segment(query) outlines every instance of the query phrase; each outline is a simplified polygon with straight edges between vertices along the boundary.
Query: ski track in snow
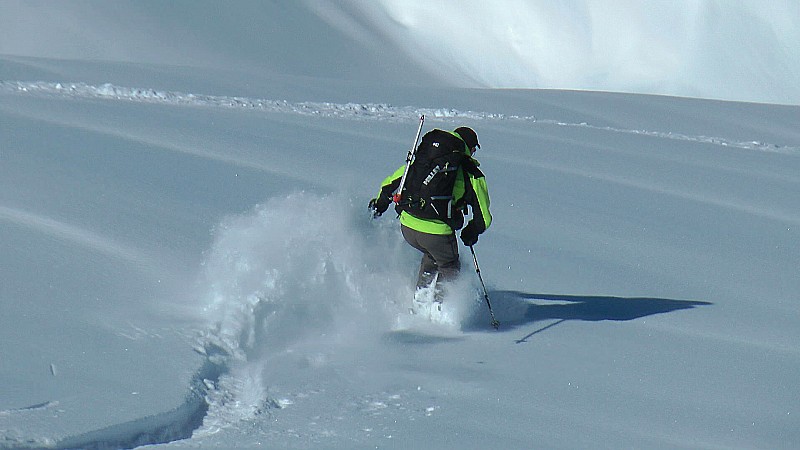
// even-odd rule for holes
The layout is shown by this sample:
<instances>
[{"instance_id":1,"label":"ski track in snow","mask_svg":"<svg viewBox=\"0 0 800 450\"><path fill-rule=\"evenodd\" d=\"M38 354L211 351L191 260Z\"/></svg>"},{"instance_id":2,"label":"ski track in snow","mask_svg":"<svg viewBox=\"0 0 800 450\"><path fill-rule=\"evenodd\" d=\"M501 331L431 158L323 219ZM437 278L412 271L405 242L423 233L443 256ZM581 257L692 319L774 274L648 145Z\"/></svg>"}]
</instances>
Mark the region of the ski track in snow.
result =
<instances>
[{"instance_id":1,"label":"ski track in snow","mask_svg":"<svg viewBox=\"0 0 800 450\"><path fill-rule=\"evenodd\" d=\"M154 264L155 259L147 256L138 250L115 241L111 238L78 226L58 221L49 217L35 214L26 211L0 206L0 222L6 221L44 234L61 241L69 242L100 253L127 261L137 267L148 267Z\"/></svg>"},{"instance_id":2,"label":"ski track in snow","mask_svg":"<svg viewBox=\"0 0 800 450\"><path fill-rule=\"evenodd\" d=\"M0 81L0 94L14 94L85 99L117 100L178 106L185 106L238 109L354 120L371 120L404 121L417 118L421 115L438 119L467 119L475 121L488 121L511 120L547 125L583 128L618 133L638 135L689 142L702 143L734 148L786 154L800 154L800 146L788 146L756 141L738 141L719 137L695 136L671 132L629 129L592 125L585 122L574 123L542 118L473 111L464 111L448 108L418 108L410 106L395 106L383 103L366 103L290 102L283 100L274 100L195 94L144 88L136 88L116 86L108 83L97 86L82 83Z\"/></svg>"}]
</instances>

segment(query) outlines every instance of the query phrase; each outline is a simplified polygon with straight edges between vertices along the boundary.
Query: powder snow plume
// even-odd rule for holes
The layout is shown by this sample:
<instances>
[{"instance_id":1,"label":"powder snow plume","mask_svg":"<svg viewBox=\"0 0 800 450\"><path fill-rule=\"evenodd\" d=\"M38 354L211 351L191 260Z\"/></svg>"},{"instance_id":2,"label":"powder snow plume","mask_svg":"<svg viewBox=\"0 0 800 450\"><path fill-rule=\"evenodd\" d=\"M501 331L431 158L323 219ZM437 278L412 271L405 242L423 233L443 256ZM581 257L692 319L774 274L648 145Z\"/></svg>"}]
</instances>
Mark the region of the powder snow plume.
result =
<instances>
[{"instance_id":1,"label":"powder snow plume","mask_svg":"<svg viewBox=\"0 0 800 450\"><path fill-rule=\"evenodd\" d=\"M339 196L320 196L308 193L296 193L272 199L256 207L250 213L226 219L217 229L217 239L207 258L200 285L205 292L204 311L210 324L202 345L211 362L220 367L218 379L206 381L209 410L200 433L211 433L227 424L260 414L286 402L269 394L270 379L265 379L264 371L283 355L290 354L309 366L320 365L343 352L352 352L354 347L380 341L380 336L390 330L409 308L419 255L402 240L397 222L388 217L372 222L364 206ZM448 315L455 322L469 315L468 309L454 303ZM459 292L470 289L458 286Z\"/></svg>"}]
</instances>

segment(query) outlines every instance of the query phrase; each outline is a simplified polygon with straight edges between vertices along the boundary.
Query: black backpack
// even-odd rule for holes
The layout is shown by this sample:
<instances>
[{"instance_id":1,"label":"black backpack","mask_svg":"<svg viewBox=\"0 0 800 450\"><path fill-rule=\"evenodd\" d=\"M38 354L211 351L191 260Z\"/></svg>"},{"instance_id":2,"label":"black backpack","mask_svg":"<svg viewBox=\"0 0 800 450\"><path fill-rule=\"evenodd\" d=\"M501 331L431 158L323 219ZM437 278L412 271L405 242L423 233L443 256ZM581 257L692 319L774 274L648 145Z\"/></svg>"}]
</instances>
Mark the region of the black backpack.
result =
<instances>
[{"instance_id":1,"label":"black backpack","mask_svg":"<svg viewBox=\"0 0 800 450\"><path fill-rule=\"evenodd\" d=\"M453 191L459 168L468 160L465 150L465 143L461 139L446 131L435 129L424 135L415 153L413 161L409 168L403 189L400 193L401 200L396 207L397 212L405 211L416 217L426 219L438 219L449 223L453 219L460 215L454 205Z\"/></svg>"}]
</instances>

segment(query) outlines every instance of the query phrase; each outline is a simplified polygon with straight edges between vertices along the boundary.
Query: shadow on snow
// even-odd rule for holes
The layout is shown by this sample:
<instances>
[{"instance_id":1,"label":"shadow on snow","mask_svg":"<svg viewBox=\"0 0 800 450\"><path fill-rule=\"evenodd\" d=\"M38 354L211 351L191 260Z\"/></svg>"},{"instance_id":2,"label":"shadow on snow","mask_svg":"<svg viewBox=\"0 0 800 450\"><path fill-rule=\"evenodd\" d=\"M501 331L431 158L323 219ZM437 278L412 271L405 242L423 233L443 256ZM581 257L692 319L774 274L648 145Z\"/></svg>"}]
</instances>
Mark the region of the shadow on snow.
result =
<instances>
[{"instance_id":1,"label":"shadow on snow","mask_svg":"<svg viewBox=\"0 0 800 450\"><path fill-rule=\"evenodd\" d=\"M589 296L571 295L522 293L518 291L496 290L488 292L494 312L501 324L500 331L518 328L529 324L551 320L555 321L545 326L538 328L515 342L523 343L533 336L566 321L627 321L653 315L688 309L713 304L705 301L682 300L642 297ZM476 308L467 328L474 330L485 330L488 319L486 308Z\"/></svg>"}]
</instances>

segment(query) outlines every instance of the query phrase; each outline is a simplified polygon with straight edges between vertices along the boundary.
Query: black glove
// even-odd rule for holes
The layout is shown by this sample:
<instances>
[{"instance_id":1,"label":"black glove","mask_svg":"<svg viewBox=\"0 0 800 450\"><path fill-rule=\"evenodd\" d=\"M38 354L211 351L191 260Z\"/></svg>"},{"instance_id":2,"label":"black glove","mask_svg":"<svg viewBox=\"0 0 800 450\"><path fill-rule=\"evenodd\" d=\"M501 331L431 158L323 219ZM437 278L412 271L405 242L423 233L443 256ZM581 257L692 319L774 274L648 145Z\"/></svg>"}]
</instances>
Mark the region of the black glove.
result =
<instances>
[{"instance_id":1,"label":"black glove","mask_svg":"<svg viewBox=\"0 0 800 450\"><path fill-rule=\"evenodd\" d=\"M373 217L375 218L379 217L387 210L391 203L390 198L381 196L381 197L371 199L368 204L368 208L373 211Z\"/></svg>"},{"instance_id":2,"label":"black glove","mask_svg":"<svg viewBox=\"0 0 800 450\"><path fill-rule=\"evenodd\" d=\"M477 243L479 233L477 232L477 228L471 220L461 232L461 239L465 246L471 247Z\"/></svg>"}]
</instances>

